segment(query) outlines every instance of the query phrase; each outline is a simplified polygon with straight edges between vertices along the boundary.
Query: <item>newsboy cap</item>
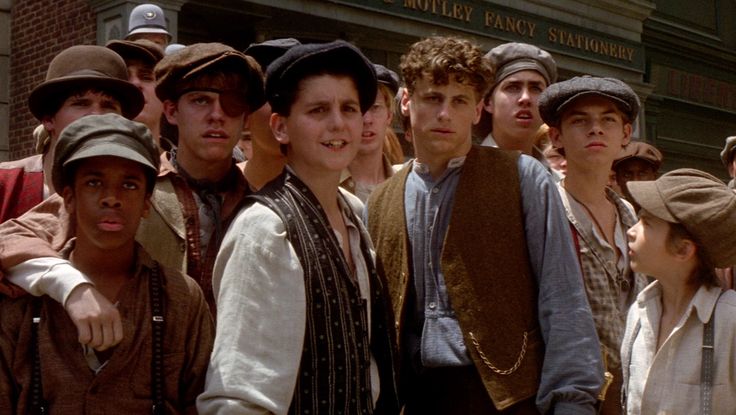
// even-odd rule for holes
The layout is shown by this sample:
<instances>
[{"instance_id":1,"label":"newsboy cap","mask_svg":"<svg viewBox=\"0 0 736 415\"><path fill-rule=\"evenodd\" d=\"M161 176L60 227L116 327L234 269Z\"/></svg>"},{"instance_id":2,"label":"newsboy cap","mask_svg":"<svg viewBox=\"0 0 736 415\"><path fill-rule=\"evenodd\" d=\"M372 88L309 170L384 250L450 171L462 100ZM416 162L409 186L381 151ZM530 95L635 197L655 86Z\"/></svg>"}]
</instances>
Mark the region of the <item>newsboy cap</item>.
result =
<instances>
[{"instance_id":1,"label":"newsboy cap","mask_svg":"<svg viewBox=\"0 0 736 415\"><path fill-rule=\"evenodd\" d=\"M640 141L635 141L631 140L625 147L623 147L617 159L613 163L613 169L615 170L618 164L626 160L637 158L652 164L655 170L659 169L663 161L663 155L658 149L650 144Z\"/></svg>"},{"instance_id":2,"label":"newsboy cap","mask_svg":"<svg viewBox=\"0 0 736 415\"><path fill-rule=\"evenodd\" d=\"M154 66L163 58L164 53L161 47L152 41L145 39L138 39L134 41L124 40L112 40L107 43L106 47L118 53L126 62L132 59L139 59L153 66Z\"/></svg>"},{"instance_id":3,"label":"newsboy cap","mask_svg":"<svg viewBox=\"0 0 736 415\"><path fill-rule=\"evenodd\" d=\"M655 181L632 181L627 183L630 194L641 207L653 215L668 222L682 224L716 267L724 267L736 264L736 193L715 177L705 172L695 169L687 168L674 170L663 175Z\"/></svg>"},{"instance_id":4,"label":"newsboy cap","mask_svg":"<svg viewBox=\"0 0 736 415\"><path fill-rule=\"evenodd\" d=\"M152 185L158 172L160 160L158 149L149 129L143 124L129 120L117 114L110 114L100 115L90 115L82 117L68 125L62 132L56 145L55 150L52 171L52 181L55 188L59 192L67 185L72 185L66 182L69 178L64 174L65 168L69 163L86 158L101 156L114 156L130 160L141 164L147 168L147 177L151 178L149 185Z\"/></svg>"},{"instance_id":5,"label":"newsboy cap","mask_svg":"<svg viewBox=\"0 0 736 415\"><path fill-rule=\"evenodd\" d=\"M93 89L102 91L117 99L121 105L122 113L126 118L135 118L140 112L144 105L144 98L140 90L134 85L128 81L127 67L121 56L106 47L94 45L78 45L67 48L54 57L50 63L46 75L45 81L35 87L31 92L28 99L28 105L31 112L37 119L41 120L46 116L53 115L59 108L59 100L73 91L81 89Z\"/></svg>"},{"instance_id":6,"label":"newsboy cap","mask_svg":"<svg viewBox=\"0 0 736 415\"><path fill-rule=\"evenodd\" d=\"M165 34L170 41L171 36L167 29L167 24L163 10L158 6L154 4L141 4L132 9L129 19L127 39L132 35L146 33L154 33Z\"/></svg>"},{"instance_id":7,"label":"newsboy cap","mask_svg":"<svg viewBox=\"0 0 736 415\"><path fill-rule=\"evenodd\" d=\"M187 46L172 54L166 56L155 66L155 72L157 83L155 91L157 96L162 102L168 99L174 101L179 98L181 84L190 80L198 75L223 68L242 75L247 88L242 94L250 113L261 107L265 102L263 87L263 75L257 62L251 57L245 55L229 46L219 43L197 43Z\"/></svg>"},{"instance_id":8,"label":"newsboy cap","mask_svg":"<svg viewBox=\"0 0 736 415\"><path fill-rule=\"evenodd\" d=\"M540 114L544 122L552 127L559 124L561 114L567 106L583 96L599 96L611 100L626 116L629 122L633 123L637 117L640 106L639 98L636 94L626 83L614 78L591 77L587 76L577 77L550 85L540 96L538 101Z\"/></svg>"},{"instance_id":9,"label":"newsboy cap","mask_svg":"<svg viewBox=\"0 0 736 415\"><path fill-rule=\"evenodd\" d=\"M494 83L491 90L504 79L514 73L525 70L533 70L541 74L545 80L547 85L556 82L557 76L557 66L555 61L549 53L533 45L522 43L512 42L499 45L491 50L484 56L492 62L496 70Z\"/></svg>"},{"instance_id":10,"label":"newsboy cap","mask_svg":"<svg viewBox=\"0 0 736 415\"><path fill-rule=\"evenodd\" d=\"M380 64L373 64L376 75L377 80L379 84L385 84L392 92L394 96L398 93L399 85L399 77L397 73Z\"/></svg>"},{"instance_id":11,"label":"newsboy cap","mask_svg":"<svg viewBox=\"0 0 736 415\"><path fill-rule=\"evenodd\" d=\"M730 163L733 158L734 154L734 150L736 149L736 136L730 136L725 139L725 145L723 149L720 154L721 159L725 167Z\"/></svg>"},{"instance_id":12,"label":"newsboy cap","mask_svg":"<svg viewBox=\"0 0 736 415\"><path fill-rule=\"evenodd\" d=\"M302 44L299 40L292 38L280 38L268 40L260 43L253 43L249 45L244 52L247 55L252 57L260 64L262 69L265 71L268 66L287 51L293 47Z\"/></svg>"},{"instance_id":13,"label":"newsboy cap","mask_svg":"<svg viewBox=\"0 0 736 415\"><path fill-rule=\"evenodd\" d=\"M293 94L301 80L308 76L326 72L327 73L344 74L351 77L355 82L359 97L361 112L364 113L374 104L377 91L377 79L373 65L358 48L342 40L337 40L329 43L297 45L293 47L269 66L266 73L266 95L268 100L275 112L287 111L292 102L287 102Z\"/></svg>"}]
</instances>

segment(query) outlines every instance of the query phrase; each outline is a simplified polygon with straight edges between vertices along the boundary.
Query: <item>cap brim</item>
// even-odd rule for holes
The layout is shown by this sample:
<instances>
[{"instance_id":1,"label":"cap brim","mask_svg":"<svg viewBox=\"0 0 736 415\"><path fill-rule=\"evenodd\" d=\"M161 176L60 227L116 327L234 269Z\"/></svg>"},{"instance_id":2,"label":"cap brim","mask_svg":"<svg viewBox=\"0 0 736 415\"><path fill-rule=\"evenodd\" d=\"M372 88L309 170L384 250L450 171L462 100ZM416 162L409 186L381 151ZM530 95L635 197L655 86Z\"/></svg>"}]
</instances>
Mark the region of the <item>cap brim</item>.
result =
<instances>
[{"instance_id":1,"label":"cap brim","mask_svg":"<svg viewBox=\"0 0 736 415\"><path fill-rule=\"evenodd\" d=\"M592 90L586 90L571 96L559 105L556 113L558 117L565 111L567 106L571 104L576 100L583 97L590 96L596 96L608 99L614 102L618 105L620 105L624 108L626 113L630 112L631 108L629 104L625 101L617 97L600 91Z\"/></svg>"},{"instance_id":2,"label":"cap brim","mask_svg":"<svg viewBox=\"0 0 736 415\"><path fill-rule=\"evenodd\" d=\"M157 173L156 167L140 153L146 151L145 147L141 145L138 149L128 145L123 144L116 140L116 135L113 135L92 139L86 141L62 165L66 166L71 162L87 158L103 156L110 156L122 158L136 162L152 170ZM127 141L131 141L129 137L125 137Z\"/></svg>"},{"instance_id":3,"label":"cap brim","mask_svg":"<svg viewBox=\"0 0 736 415\"><path fill-rule=\"evenodd\" d=\"M126 43L114 40L107 43L106 47L118 53L126 62L131 59L141 58L154 65L161 59L163 58L163 51L161 51L161 55L157 56L145 47L137 44Z\"/></svg>"},{"instance_id":4,"label":"cap brim","mask_svg":"<svg viewBox=\"0 0 736 415\"><path fill-rule=\"evenodd\" d=\"M668 222L675 223L679 223L679 220L672 215L667 208L656 182L657 181L630 181L626 183L627 189L637 203L648 212L657 217Z\"/></svg>"},{"instance_id":5,"label":"cap brim","mask_svg":"<svg viewBox=\"0 0 736 415\"><path fill-rule=\"evenodd\" d=\"M171 34L167 31L163 29L156 27L141 27L134 29L131 31L126 35L126 39L130 36L136 34L154 33L159 34L164 34L168 36L169 40L171 40Z\"/></svg>"},{"instance_id":6,"label":"cap brim","mask_svg":"<svg viewBox=\"0 0 736 415\"><path fill-rule=\"evenodd\" d=\"M100 76L87 75L85 76L78 76L64 77L45 82L35 88L29 96L28 103L31 113L39 120L57 110L48 108L50 101L48 97L60 95L73 88L96 89L106 92L120 101L123 116L129 119L134 119L143 108L145 101L141 91L132 83L118 79Z\"/></svg>"}]
</instances>

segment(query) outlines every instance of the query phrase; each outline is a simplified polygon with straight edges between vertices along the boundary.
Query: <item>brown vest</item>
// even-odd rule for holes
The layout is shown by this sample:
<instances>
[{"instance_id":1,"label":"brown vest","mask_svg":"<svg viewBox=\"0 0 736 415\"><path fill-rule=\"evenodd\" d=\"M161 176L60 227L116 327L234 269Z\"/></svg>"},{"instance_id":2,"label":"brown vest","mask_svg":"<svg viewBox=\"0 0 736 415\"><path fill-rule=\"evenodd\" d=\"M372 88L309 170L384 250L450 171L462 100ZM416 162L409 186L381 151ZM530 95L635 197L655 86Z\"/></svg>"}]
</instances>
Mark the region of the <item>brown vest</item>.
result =
<instances>
[{"instance_id":1,"label":"brown vest","mask_svg":"<svg viewBox=\"0 0 736 415\"><path fill-rule=\"evenodd\" d=\"M489 395L498 410L502 410L518 402L535 396L540 380L544 351L537 315L537 283L529 265L518 173L518 154L491 148L473 146L462 168L442 253L442 267L451 302L460 324L467 347ZM411 168L410 164L377 189L369 201L369 230L377 252L377 270L385 276L397 320L395 324L399 334L405 317L405 301L408 289L413 286L410 266L411 262L404 206L405 183Z\"/></svg>"}]
</instances>

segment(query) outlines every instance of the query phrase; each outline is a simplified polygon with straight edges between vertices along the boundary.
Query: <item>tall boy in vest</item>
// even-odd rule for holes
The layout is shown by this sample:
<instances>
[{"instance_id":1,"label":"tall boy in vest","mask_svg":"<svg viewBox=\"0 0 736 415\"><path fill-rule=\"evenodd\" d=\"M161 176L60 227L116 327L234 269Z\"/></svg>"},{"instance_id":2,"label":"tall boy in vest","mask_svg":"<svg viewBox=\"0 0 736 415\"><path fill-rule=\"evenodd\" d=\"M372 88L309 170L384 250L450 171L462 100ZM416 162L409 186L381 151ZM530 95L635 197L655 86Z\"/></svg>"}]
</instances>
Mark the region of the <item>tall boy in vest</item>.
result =
<instances>
[{"instance_id":1,"label":"tall boy in vest","mask_svg":"<svg viewBox=\"0 0 736 415\"><path fill-rule=\"evenodd\" d=\"M368 202L369 229L377 251L377 268L388 280L399 337L406 414L533 413L594 413L595 398L602 381L602 370L594 328L556 187L541 164L529 157L492 148L472 146L471 129L480 117L483 99L493 78L493 71L477 46L463 39L437 37L416 42L402 59L401 68L406 87L401 100L401 112L410 118L416 159L377 189ZM489 172L494 184L488 185Z\"/></svg>"},{"instance_id":2,"label":"tall boy in vest","mask_svg":"<svg viewBox=\"0 0 736 415\"><path fill-rule=\"evenodd\" d=\"M277 140L286 148L288 164L283 173L255 194L230 227L217 258L213 283L217 296L218 328L205 391L197 401L201 414L399 414L395 387L390 309L384 283L377 276L370 251L370 239L339 185L340 175L356 155L362 130L362 116L375 101L377 80L371 63L354 46L342 41L328 43L295 46L269 66L265 90L273 111L270 125Z\"/></svg>"},{"instance_id":3,"label":"tall boy in vest","mask_svg":"<svg viewBox=\"0 0 736 415\"><path fill-rule=\"evenodd\" d=\"M37 413L82 414L94 411L125 414L158 413L193 413L195 397L202 389L214 333L213 322L202 293L195 281L177 271L159 266L134 239L140 220L150 212L150 198L159 166L158 151L147 127L114 114L87 116L69 125L59 139L55 153L52 173L54 185L62 193L76 236L59 253L87 275L104 297L116 304L123 318L124 341L109 351L101 352L79 345L74 324L59 303L47 296L3 300L0 304L0 405L8 413Z\"/></svg>"},{"instance_id":4,"label":"tall boy in vest","mask_svg":"<svg viewBox=\"0 0 736 415\"><path fill-rule=\"evenodd\" d=\"M588 297L608 372L613 375L613 382L603 404L603 412L607 414L620 413L621 366L619 353L625 325L626 312L638 293L646 284L645 277L630 270L625 231L636 223L636 216L630 204L606 186L613 162L631 138L632 126L640 107L638 97L628 85L617 79L584 76L573 78L550 86L540 97L540 113L550 128L549 135L554 147L564 149L567 162L567 175L558 187L573 234L574 245L578 252Z\"/></svg>"}]
</instances>

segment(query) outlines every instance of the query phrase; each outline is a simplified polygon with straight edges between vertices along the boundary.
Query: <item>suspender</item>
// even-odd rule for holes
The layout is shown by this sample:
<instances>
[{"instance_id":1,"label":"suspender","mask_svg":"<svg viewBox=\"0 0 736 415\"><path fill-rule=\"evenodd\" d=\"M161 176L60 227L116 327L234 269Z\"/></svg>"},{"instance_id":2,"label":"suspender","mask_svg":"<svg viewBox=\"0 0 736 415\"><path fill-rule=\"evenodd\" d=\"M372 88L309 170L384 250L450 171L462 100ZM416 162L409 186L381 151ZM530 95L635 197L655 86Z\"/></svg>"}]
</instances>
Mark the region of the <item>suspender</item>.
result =
<instances>
[{"instance_id":1,"label":"suspender","mask_svg":"<svg viewBox=\"0 0 736 415\"><path fill-rule=\"evenodd\" d=\"M715 318L715 313L718 302L723 293L722 291L714 305L709 321L704 325L703 334L701 360L700 408L700 415L710 415L712 411L712 387L714 371L714 331L713 322ZM628 346L629 356L632 354L635 341L641 328L641 324L638 319ZM622 400L624 409L627 402L625 396L628 383L628 379L625 379ZM628 366L631 363L629 359Z\"/></svg>"},{"instance_id":2,"label":"suspender","mask_svg":"<svg viewBox=\"0 0 736 415\"><path fill-rule=\"evenodd\" d=\"M159 264L155 261L151 271L149 286L149 294L151 303L152 319L152 350L151 371L152 415L163 415L165 411L164 398L163 361L164 313L163 286L159 270ZM31 346L33 350L32 363L32 369L29 410L31 414L47 414L48 406L43 397L38 336L38 328L41 320L40 315L40 298L33 298L32 303L32 313L33 317L31 333Z\"/></svg>"},{"instance_id":3,"label":"suspender","mask_svg":"<svg viewBox=\"0 0 736 415\"><path fill-rule=\"evenodd\" d=\"M163 375L164 369L163 365L164 361L163 356L164 318L164 304L162 290L162 283L159 271L159 265L155 261L151 272L151 276L149 286L152 316L152 348L151 373L152 401L153 399L152 412L153 415L161 415L165 413Z\"/></svg>"}]
</instances>

